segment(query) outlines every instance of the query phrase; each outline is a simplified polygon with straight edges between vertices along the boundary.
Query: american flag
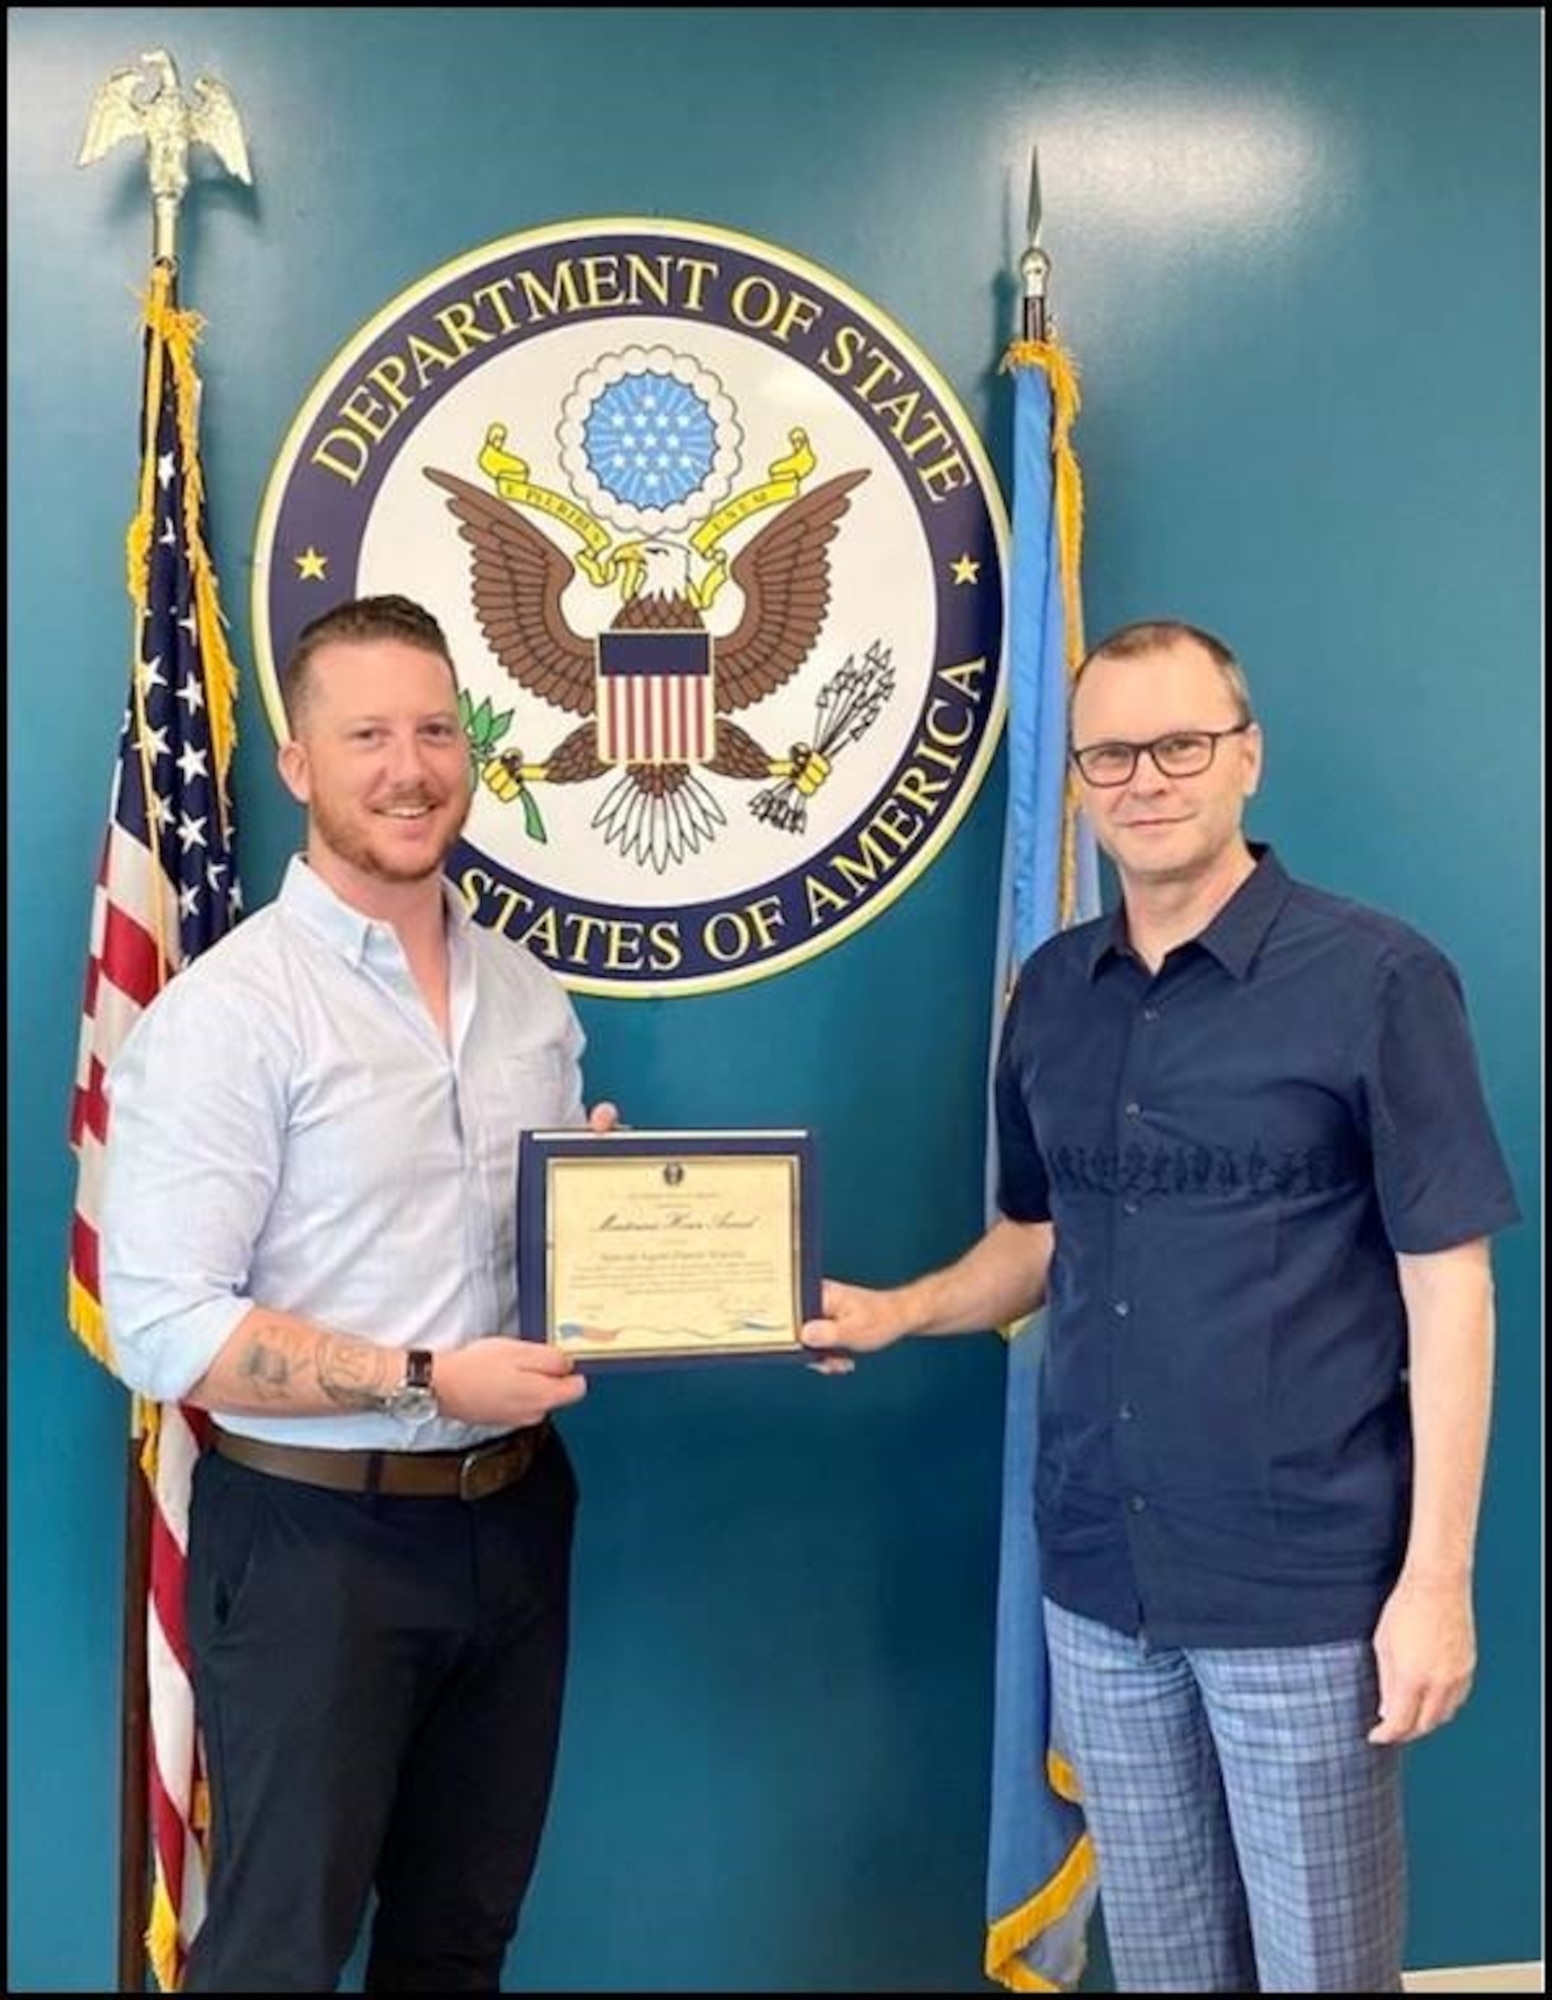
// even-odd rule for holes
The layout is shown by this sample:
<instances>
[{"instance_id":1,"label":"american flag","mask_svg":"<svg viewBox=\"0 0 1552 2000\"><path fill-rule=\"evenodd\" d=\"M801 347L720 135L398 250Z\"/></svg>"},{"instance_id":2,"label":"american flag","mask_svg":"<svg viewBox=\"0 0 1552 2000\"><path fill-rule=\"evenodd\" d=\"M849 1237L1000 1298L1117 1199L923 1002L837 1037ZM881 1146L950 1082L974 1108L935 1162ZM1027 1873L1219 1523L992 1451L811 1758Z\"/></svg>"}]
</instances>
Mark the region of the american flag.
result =
<instances>
[{"instance_id":1,"label":"american flag","mask_svg":"<svg viewBox=\"0 0 1552 2000\"><path fill-rule=\"evenodd\" d=\"M103 1077L137 1017L176 972L229 929L240 912L229 782L235 734L235 676L204 532L204 497L197 442L199 385L192 358L201 320L178 307L172 267L156 265L147 298L140 489L126 549L134 622L128 698L112 783L108 824L95 888L71 1131L79 1168L68 1281L70 1326L100 1360L110 1361L100 1298L98 1220L108 1112ZM203 1769L195 1728L184 1612L184 1579L189 1480L201 1440L202 1413L176 1405L136 1405L152 1509L146 1612L150 1751L149 1800L153 1878L146 1944L161 1990L177 1990L186 1949L204 1910Z\"/></svg>"}]
</instances>

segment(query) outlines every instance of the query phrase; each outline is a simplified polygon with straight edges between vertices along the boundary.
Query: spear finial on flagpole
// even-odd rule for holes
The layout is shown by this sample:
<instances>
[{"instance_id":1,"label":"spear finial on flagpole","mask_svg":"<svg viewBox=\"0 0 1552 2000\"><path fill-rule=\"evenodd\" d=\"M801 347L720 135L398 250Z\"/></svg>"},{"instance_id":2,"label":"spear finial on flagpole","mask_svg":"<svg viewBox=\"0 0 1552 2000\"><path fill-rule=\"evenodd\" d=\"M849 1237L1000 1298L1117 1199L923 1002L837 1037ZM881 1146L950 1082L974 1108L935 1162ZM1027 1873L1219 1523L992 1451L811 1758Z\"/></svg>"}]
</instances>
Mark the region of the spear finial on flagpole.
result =
<instances>
[{"instance_id":1,"label":"spear finial on flagpole","mask_svg":"<svg viewBox=\"0 0 1552 2000\"><path fill-rule=\"evenodd\" d=\"M91 164L122 139L139 138L145 142L153 206L153 261L174 263L178 212L189 184L188 155L192 144L208 144L228 171L246 184L252 181L241 118L232 95L221 81L204 75L195 80L192 99L182 95L175 65L165 50L144 53L136 64L111 73L95 93L77 165Z\"/></svg>"},{"instance_id":2,"label":"spear finial on flagpole","mask_svg":"<svg viewBox=\"0 0 1552 2000\"><path fill-rule=\"evenodd\" d=\"M1044 342L1047 338L1046 288L1050 270L1050 259L1039 243L1042 215L1039 169L1038 144L1031 147L1030 180L1025 249L1020 259L1019 268L1023 289L1021 335L1025 341Z\"/></svg>"}]
</instances>

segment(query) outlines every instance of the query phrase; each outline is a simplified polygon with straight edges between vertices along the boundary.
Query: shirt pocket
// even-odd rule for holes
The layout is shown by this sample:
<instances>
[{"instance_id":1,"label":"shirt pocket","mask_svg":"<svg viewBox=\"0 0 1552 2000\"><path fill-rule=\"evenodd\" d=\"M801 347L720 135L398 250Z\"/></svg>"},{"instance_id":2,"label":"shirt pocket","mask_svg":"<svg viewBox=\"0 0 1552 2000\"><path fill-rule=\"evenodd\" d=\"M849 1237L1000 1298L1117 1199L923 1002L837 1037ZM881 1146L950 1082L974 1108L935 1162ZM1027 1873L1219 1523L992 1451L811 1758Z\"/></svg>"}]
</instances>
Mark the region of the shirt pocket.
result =
<instances>
[{"instance_id":1,"label":"shirt pocket","mask_svg":"<svg viewBox=\"0 0 1552 2000\"><path fill-rule=\"evenodd\" d=\"M559 1048L542 1048L495 1056L486 1066L471 1109L482 1152L510 1156L514 1172L519 1134L528 1129L547 1129L569 1122L570 1065Z\"/></svg>"},{"instance_id":2,"label":"shirt pocket","mask_svg":"<svg viewBox=\"0 0 1552 2000\"><path fill-rule=\"evenodd\" d=\"M553 1128L568 1121L571 1066L559 1048L543 1048L496 1056L485 1069L482 1083L469 1108L474 1157L495 1234L501 1245L514 1249L519 1141L524 1130Z\"/></svg>"}]
</instances>

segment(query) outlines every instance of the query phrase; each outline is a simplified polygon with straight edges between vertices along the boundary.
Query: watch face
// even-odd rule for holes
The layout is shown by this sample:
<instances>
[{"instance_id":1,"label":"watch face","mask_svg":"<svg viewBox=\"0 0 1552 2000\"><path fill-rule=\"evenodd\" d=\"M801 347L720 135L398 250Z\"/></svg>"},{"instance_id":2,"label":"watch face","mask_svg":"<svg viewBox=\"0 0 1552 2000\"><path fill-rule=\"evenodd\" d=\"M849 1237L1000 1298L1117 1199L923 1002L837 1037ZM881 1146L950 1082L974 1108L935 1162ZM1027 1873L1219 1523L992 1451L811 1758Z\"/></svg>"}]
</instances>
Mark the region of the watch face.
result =
<instances>
[{"instance_id":1,"label":"watch face","mask_svg":"<svg viewBox=\"0 0 1552 2000\"><path fill-rule=\"evenodd\" d=\"M391 1415L403 1421L418 1421L437 1415L437 1404L433 1393L429 1388L404 1385L393 1392L387 1399L386 1408Z\"/></svg>"}]
</instances>

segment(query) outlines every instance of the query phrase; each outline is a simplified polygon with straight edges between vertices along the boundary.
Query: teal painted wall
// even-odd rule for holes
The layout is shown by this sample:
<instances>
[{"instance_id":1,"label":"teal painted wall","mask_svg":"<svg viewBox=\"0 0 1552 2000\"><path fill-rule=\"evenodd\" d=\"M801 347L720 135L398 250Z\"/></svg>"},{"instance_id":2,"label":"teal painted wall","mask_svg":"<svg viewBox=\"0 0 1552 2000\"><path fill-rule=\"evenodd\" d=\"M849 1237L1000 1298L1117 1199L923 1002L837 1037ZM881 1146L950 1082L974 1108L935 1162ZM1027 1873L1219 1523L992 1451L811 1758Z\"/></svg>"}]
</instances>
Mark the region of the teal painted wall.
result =
<instances>
[{"instance_id":1,"label":"teal painted wall","mask_svg":"<svg viewBox=\"0 0 1552 2000\"><path fill-rule=\"evenodd\" d=\"M128 664L122 544L136 466L137 288L150 249L145 179L128 150L73 168L92 92L109 70L165 42L186 82L205 69L238 93L257 177L198 188L184 210L184 297L209 320L202 366L212 529L239 661L248 659L247 579L258 500L302 395L338 346L403 287L445 259L518 230L571 216L657 213L746 231L790 247L843 277L899 321L956 387L1001 469L1008 461L1004 380L1027 155L1040 142L1058 322L1084 368L1088 626L1178 611L1224 631L1247 661L1270 743L1256 825L1298 873L1385 906L1429 930L1464 971L1494 1103L1531 1221L1501 1244L1502 1372L1480 1560L1481 1675L1470 1709L1410 1764L1414 1899L1408 1960L1417 1965L1533 1957L1540 1953L1539 18L1537 10L10 9L10 1984L21 1991L96 1990L113 1980L124 1398L71 1342L61 1313L72 1174L64 1140L91 883ZM838 1383L782 1373L659 1375L607 1384L567 1423L584 1484L577 1645L558 1800L510 1977L529 1989L976 1990L987 1801L1001 1360L992 1339L918 1343ZM810 1121L825 1147L827 1263L851 1276L890 1281L955 1253L979 1226L981 1103L1003 784L1000 768L919 885L855 938L787 976L732 993L659 1001L584 1000L595 1093L617 1096L635 1123ZM250 674L242 704L238 778L251 902L275 888L296 829Z\"/></svg>"}]
</instances>

